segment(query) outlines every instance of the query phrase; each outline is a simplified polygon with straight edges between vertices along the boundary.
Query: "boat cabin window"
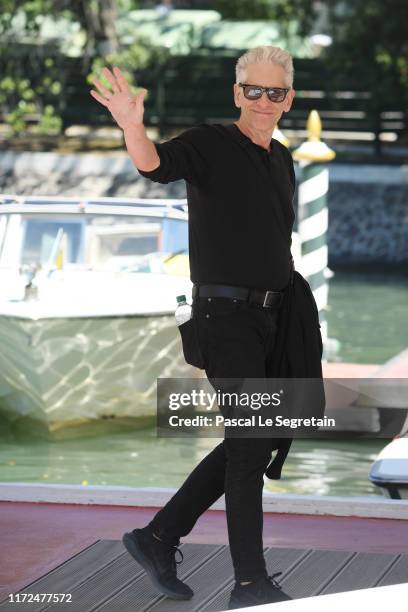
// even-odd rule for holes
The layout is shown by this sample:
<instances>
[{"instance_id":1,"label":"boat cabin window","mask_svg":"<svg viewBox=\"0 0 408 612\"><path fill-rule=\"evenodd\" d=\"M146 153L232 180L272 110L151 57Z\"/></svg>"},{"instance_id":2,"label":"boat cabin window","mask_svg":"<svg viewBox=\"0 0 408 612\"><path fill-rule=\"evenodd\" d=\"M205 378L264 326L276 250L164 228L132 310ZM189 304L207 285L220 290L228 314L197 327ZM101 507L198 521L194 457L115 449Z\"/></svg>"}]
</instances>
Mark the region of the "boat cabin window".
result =
<instances>
[{"instance_id":1,"label":"boat cabin window","mask_svg":"<svg viewBox=\"0 0 408 612\"><path fill-rule=\"evenodd\" d=\"M10 215L12 222L0 224L0 243L6 243L4 258L15 265L36 264L55 266L57 257L62 253L63 266L92 269L137 272L153 271L158 263L177 253L188 253L188 228L187 219L172 218L162 213L154 215L98 214L79 214L60 213Z\"/></svg>"},{"instance_id":2,"label":"boat cabin window","mask_svg":"<svg viewBox=\"0 0 408 612\"><path fill-rule=\"evenodd\" d=\"M171 219L163 217L124 216L114 218L106 216L97 218L96 215L87 227L87 246L88 260L91 267L126 271L133 272L151 270L151 263L158 259L162 259L164 254L170 254L176 251L188 250L188 229L186 220Z\"/></svg>"},{"instance_id":3,"label":"boat cabin window","mask_svg":"<svg viewBox=\"0 0 408 612\"><path fill-rule=\"evenodd\" d=\"M47 263L52 251L53 246L60 228L62 229L66 237L66 251L65 255L67 263L81 263L81 245L82 223L78 222L59 219L51 220L43 219L39 218L25 218L23 224L23 237L21 255L21 263L25 263L29 264L35 262L43 264Z\"/></svg>"}]
</instances>

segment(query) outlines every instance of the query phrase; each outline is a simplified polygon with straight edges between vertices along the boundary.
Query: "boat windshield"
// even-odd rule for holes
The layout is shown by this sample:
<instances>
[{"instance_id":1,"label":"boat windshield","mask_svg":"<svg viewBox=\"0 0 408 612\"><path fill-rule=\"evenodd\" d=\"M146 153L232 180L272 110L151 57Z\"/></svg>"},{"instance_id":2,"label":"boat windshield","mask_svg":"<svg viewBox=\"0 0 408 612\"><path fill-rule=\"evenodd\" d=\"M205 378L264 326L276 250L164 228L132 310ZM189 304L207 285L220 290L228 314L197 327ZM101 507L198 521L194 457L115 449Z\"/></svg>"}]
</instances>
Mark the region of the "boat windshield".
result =
<instances>
[{"instance_id":1,"label":"boat windshield","mask_svg":"<svg viewBox=\"0 0 408 612\"><path fill-rule=\"evenodd\" d=\"M154 271L151 262L158 260L162 261L177 252L187 253L188 245L188 235L187 220L157 216L97 214L28 214L7 214L8 219L3 221L0 236L0 266L19 266L26 264L54 265L58 256L63 258L64 265L72 267L83 267L102 270Z\"/></svg>"}]
</instances>

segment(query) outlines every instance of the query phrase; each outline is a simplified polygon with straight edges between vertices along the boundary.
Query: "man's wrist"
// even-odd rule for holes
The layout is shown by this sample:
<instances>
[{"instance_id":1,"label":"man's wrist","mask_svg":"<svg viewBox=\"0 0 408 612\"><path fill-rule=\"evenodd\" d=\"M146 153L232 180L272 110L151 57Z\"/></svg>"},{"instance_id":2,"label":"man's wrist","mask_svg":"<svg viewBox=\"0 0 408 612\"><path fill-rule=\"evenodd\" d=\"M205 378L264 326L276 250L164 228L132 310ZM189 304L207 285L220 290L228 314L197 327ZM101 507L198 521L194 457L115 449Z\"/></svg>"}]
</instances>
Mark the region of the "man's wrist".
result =
<instances>
[{"instance_id":1,"label":"man's wrist","mask_svg":"<svg viewBox=\"0 0 408 612\"><path fill-rule=\"evenodd\" d=\"M123 132L127 134L135 135L136 136L140 135L140 136L144 137L146 136L146 132L144 124L142 123L140 124L130 123L122 127Z\"/></svg>"}]
</instances>

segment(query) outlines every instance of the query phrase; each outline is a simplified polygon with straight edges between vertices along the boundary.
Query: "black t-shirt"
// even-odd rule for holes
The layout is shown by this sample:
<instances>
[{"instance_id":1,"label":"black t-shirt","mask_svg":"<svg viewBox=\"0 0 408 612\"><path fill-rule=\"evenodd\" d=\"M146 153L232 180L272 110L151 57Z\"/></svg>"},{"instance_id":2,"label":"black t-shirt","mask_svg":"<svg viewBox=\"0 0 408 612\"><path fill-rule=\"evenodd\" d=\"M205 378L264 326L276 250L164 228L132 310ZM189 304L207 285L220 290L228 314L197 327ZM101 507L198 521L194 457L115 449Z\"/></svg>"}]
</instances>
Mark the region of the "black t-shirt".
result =
<instances>
[{"instance_id":1,"label":"black t-shirt","mask_svg":"<svg viewBox=\"0 0 408 612\"><path fill-rule=\"evenodd\" d=\"M154 143L161 161L159 167L149 172L139 170L140 174L156 182L165 183L181 179L186 181L189 221L189 247L190 277L194 284L205 284L216 283L236 286L279 291L289 283L291 236L295 215L292 203L295 189L295 176L292 158L287 148L275 139L271 140L271 152L254 143L234 123L227 126L220 124L200 124L183 132L178 136L162 143Z\"/></svg>"}]
</instances>

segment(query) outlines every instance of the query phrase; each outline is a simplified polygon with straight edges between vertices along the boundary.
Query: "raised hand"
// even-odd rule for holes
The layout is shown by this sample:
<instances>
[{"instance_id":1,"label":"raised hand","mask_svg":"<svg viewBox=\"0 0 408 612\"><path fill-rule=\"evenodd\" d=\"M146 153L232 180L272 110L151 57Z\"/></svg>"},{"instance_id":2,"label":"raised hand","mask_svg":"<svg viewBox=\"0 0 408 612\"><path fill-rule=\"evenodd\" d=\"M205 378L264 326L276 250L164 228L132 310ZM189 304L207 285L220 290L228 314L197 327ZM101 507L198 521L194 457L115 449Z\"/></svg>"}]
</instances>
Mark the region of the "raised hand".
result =
<instances>
[{"instance_id":1,"label":"raised hand","mask_svg":"<svg viewBox=\"0 0 408 612\"><path fill-rule=\"evenodd\" d=\"M120 128L124 129L128 126L143 125L144 105L144 100L147 90L143 88L137 95L133 94L125 77L118 67L114 66L113 73L105 67L101 70L109 82L113 91L107 88L99 81L95 77L93 81L99 92L92 90L89 92L95 99L103 105L108 108Z\"/></svg>"}]
</instances>

